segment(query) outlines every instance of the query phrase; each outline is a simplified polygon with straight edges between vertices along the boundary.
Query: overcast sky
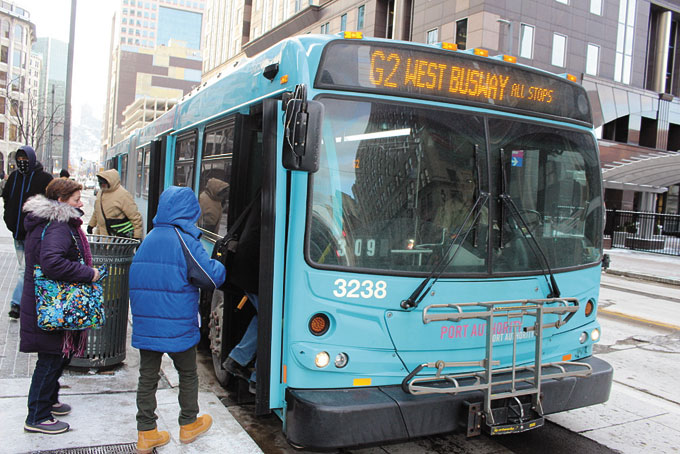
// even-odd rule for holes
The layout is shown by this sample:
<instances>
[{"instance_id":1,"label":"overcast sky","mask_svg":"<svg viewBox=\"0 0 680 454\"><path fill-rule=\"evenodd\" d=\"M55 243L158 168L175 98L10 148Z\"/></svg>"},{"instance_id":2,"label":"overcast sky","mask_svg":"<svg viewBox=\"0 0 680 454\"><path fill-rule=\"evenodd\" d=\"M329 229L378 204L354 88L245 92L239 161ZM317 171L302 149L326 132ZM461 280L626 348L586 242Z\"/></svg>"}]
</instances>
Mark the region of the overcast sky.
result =
<instances>
[{"instance_id":1,"label":"overcast sky","mask_svg":"<svg viewBox=\"0 0 680 454\"><path fill-rule=\"evenodd\" d=\"M73 124L78 124L81 107L86 104L90 105L95 116L102 119L106 93L111 23L114 12L119 8L120 0L77 0L77 6L72 93L72 112ZM22 7L30 13L31 22L35 24L38 38L49 37L68 42L71 0L13 0L16 5Z\"/></svg>"}]
</instances>

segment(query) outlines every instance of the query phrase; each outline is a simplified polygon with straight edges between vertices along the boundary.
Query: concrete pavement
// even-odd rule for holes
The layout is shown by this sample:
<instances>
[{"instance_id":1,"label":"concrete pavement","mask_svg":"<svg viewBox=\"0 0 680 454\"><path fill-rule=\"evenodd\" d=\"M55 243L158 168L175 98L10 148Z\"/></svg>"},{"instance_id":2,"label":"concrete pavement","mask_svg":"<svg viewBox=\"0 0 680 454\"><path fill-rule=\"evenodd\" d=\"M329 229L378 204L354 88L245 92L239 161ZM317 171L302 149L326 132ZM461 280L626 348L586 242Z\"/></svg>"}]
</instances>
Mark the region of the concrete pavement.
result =
<instances>
[{"instance_id":1,"label":"concrete pavement","mask_svg":"<svg viewBox=\"0 0 680 454\"><path fill-rule=\"evenodd\" d=\"M109 449L99 448L87 452L133 452L136 439L135 402L139 360L138 351L130 346L131 326L128 326L126 359L119 365L108 371L77 369L67 370L61 380L61 400L73 406L72 414L60 418L70 424L71 430L64 434L50 435L27 433L22 430L27 411L27 395L37 355L18 352L19 322L8 318L11 295L15 285L17 262L11 236L4 223L0 222L0 422L0 453L24 453L53 450L65 453L74 448L119 445ZM167 355L163 362L157 397L158 403L159 429L170 431L171 443L157 450L160 454L183 453L261 453L260 449L220 401L218 397L203 385L199 389L200 413L210 413L214 420L212 429L187 446L179 442L177 375ZM89 220L92 209L91 205L85 207L85 221ZM0 199L0 212L4 211Z\"/></svg>"}]
</instances>

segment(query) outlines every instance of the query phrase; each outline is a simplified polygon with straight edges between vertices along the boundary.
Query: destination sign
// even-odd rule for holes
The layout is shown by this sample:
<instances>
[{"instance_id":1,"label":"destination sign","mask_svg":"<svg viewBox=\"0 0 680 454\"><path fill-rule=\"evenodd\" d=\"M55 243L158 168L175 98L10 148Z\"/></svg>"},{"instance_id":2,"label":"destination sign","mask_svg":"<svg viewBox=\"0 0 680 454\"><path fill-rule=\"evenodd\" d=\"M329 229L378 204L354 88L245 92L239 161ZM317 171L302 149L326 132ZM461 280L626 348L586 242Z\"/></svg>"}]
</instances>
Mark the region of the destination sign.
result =
<instances>
[{"instance_id":1,"label":"destination sign","mask_svg":"<svg viewBox=\"0 0 680 454\"><path fill-rule=\"evenodd\" d=\"M401 96L436 99L441 101L471 104L482 104L528 111L555 116L592 124L592 119L586 92L581 86L554 75L518 65L457 52L385 43L370 43L359 41L336 41L328 44L323 54L314 87L378 93Z\"/></svg>"}]
</instances>

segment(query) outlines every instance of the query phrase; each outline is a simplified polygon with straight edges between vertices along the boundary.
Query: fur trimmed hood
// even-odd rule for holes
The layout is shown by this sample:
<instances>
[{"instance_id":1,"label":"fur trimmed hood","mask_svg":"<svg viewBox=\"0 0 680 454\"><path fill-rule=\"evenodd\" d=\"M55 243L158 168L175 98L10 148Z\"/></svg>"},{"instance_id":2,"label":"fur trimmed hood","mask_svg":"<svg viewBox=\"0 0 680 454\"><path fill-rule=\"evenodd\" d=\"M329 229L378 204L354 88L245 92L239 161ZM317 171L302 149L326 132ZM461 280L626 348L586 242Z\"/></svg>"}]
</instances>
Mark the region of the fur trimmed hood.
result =
<instances>
[{"instance_id":1,"label":"fur trimmed hood","mask_svg":"<svg viewBox=\"0 0 680 454\"><path fill-rule=\"evenodd\" d=\"M23 207L23 211L35 217L50 221L68 222L74 218L79 219L83 215L82 211L68 204L54 200L49 199L44 196L39 194L32 197L27 200Z\"/></svg>"}]
</instances>

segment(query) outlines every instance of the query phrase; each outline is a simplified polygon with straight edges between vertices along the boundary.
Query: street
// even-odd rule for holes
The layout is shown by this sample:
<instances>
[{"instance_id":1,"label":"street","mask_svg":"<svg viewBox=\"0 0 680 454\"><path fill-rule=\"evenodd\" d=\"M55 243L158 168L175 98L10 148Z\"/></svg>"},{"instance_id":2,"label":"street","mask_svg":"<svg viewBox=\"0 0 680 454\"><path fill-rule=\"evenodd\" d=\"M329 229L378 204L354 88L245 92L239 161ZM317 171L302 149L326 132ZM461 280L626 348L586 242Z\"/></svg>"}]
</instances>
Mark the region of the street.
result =
<instances>
[{"instance_id":1,"label":"street","mask_svg":"<svg viewBox=\"0 0 680 454\"><path fill-rule=\"evenodd\" d=\"M340 452L361 454L394 453L568 453L665 453L680 452L680 394L676 381L680 373L680 287L671 286L603 274L601 291L599 320L602 326L602 339L596 346L596 354L612 364L615 370L614 383L609 401L605 404L549 416L545 427L520 434L494 437L484 436L468 439L461 433L430 437L413 441L360 449L344 450ZM256 419L253 403L236 403L237 389L223 390L215 380L209 355L204 351L201 358L202 382L218 395L232 414L266 453L292 453L301 452L288 445L282 433L282 423L275 415Z\"/></svg>"}]
</instances>

